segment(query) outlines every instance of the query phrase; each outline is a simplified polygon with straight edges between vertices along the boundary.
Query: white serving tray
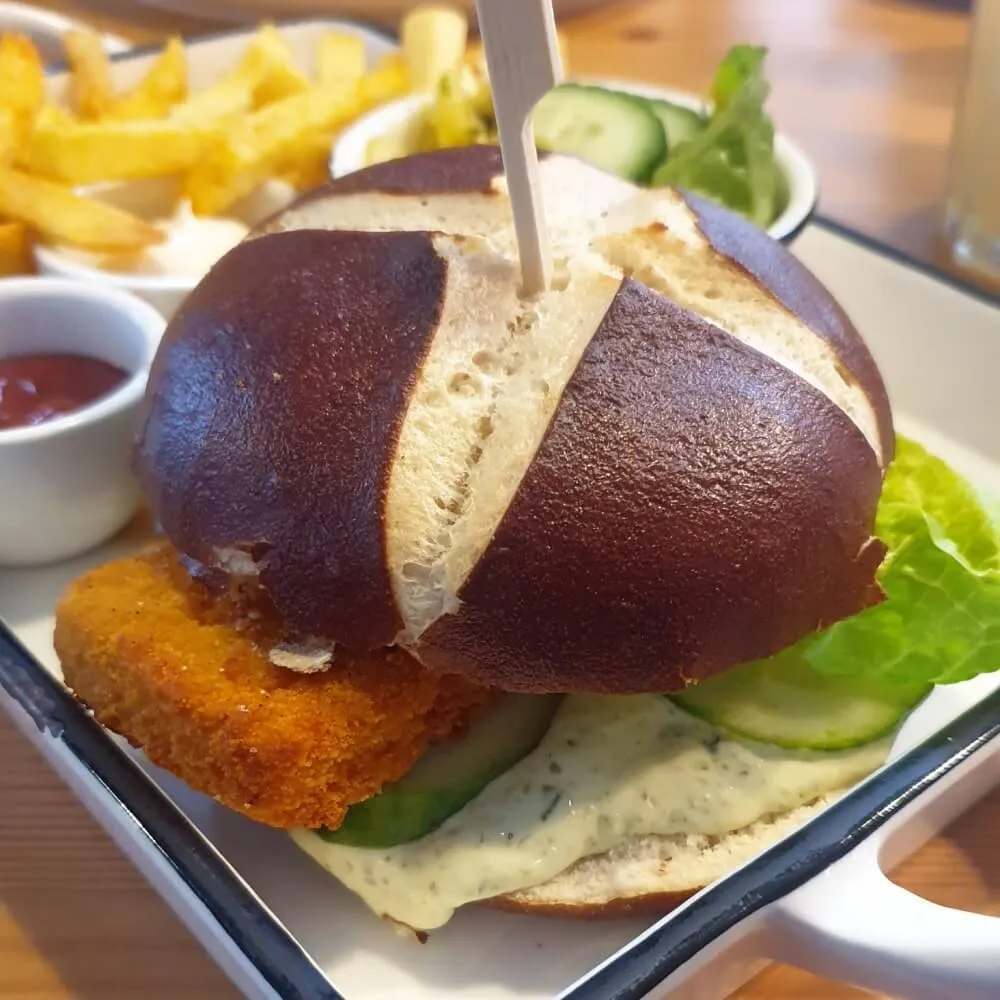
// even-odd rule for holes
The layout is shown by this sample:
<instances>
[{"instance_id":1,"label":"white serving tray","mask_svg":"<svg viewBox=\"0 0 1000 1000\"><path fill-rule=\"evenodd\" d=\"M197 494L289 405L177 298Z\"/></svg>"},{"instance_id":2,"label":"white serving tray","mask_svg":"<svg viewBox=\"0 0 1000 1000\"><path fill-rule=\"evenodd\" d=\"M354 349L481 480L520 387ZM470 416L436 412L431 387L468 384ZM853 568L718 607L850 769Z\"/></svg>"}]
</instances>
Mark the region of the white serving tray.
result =
<instances>
[{"instance_id":1,"label":"white serving tray","mask_svg":"<svg viewBox=\"0 0 1000 1000\"><path fill-rule=\"evenodd\" d=\"M0 702L242 989L252 997L344 997L348 1000L542 1000L559 994L622 948L620 957L571 995L579 1000L668 995L720 1000L774 956L917 1000L977 1000L1000 996L1000 921L936 908L889 886L879 865L897 861L997 779L1000 742L988 743L995 720L967 719L950 737L908 762L906 775L882 772L867 783L868 799L846 798L847 817L830 810L809 826L806 841L791 839L765 857L765 890L746 888L762 869L754 862L649 930L643 921L576 924L469 909L423 946L398 938L277 831L262 828L213 804L109 739L54 685L48 688L0 644ZM986 488L1000 493L1000 399L989 377L1000 369L1000 309L819 225L811 225L795 249L836 294L864 331L885 374L904 429L917 434ZM113 548L64 566L0 573L0 614L52 677L59 677L51 645L52 605L69 578L113 554ZM895 756L993 693L1000 679L991 677L937 691L905 726ZM762 909L753 898L782 894L858 840L858 848L819 879ZM871 810L886 803L883 826L863 840ZM934 783L926 779L948 770L957 751L969 759ZM167 796L177 812L155 794L156 786ZM648 930L644 944L629 943Z\"/></svg>"}]
</instances>

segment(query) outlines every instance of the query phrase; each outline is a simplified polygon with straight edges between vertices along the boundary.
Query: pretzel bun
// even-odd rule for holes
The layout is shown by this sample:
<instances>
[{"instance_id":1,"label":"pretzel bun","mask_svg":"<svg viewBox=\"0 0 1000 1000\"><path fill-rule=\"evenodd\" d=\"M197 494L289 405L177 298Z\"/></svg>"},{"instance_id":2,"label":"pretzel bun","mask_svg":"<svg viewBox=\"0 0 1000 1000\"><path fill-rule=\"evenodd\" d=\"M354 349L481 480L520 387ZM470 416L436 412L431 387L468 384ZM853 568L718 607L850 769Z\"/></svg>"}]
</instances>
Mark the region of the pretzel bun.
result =
<instances>
[{"instance_id":1,"label":"pretzel bun","mask_svg":"<svg viewBox=\"0 0 1000 1000\"><path fill-rule=\"evenodd\" d=\"M306 197L260 227L215 266L172 320L153 368L136 459L139 477L167 535L190 559L262 588L292 634L364 649L401 643L430 667L511 691L620 693L670 690L743 662L764 657L882 598L874 576L885 550L872 533L884 468L892 456L893 427L884 385L861 338L829 293L788 251L739 217L671 189L642 190L572 158L550 155L541 161L541 185L556 267L551 289L531 300L521 298L512 220L497 150L483 147L422 155L361 171Z\"/></svg>"}]
</instances>

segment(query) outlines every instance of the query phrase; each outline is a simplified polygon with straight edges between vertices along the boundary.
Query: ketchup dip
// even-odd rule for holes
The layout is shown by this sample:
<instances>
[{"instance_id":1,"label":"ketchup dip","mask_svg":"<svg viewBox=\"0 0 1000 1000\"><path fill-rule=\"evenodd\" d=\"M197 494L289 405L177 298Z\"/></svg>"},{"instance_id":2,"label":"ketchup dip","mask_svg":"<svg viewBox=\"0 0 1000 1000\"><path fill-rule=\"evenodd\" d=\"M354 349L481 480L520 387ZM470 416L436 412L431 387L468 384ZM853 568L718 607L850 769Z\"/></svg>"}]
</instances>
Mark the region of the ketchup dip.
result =
<instances>
[{"instance_id":1,"label":"ketchup dip","mask_svg":"<svg viewBox=\"0 0 1000 1000\"><path fill-rule=\"evenodd\" d=\"M68 354L47 354L0 358L0 431L36 425L80 409L102 398L127 380L128 373L104 361L85 356Z\"/></svg>"}]
</instances>

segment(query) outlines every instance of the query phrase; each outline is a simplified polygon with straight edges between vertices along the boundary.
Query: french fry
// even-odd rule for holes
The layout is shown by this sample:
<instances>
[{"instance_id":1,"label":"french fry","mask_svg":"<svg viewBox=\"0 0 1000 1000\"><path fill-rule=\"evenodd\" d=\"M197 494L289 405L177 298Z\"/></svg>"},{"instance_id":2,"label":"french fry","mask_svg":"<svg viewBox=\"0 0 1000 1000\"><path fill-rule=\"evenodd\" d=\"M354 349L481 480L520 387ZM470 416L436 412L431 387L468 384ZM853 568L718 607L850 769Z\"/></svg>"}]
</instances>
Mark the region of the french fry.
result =
<instances>
[{"instance_id":1,"label":"french fry","mask_svg":"<svg viewBox=\"0 0 1000 1000\"><path fill-rule=\"evenodd\" d=\"M412 87L417 91L431 92L435 89L441 77L456 70L461 64L466 47L468 32L468 20L463 14L452 8L427 5L417 7L403 18L401 33L403 56L409 70Z\"/></svg>"},{"instance_id":2,"label":"french fry","mask_svg":"<svg viewBox=\"0 0 1000 1000\"><path fill-rule=\"evenodd\" d=\"M9 108L0 107L0 164L5 164L13 161L20 147L22 133L19 116Z\"/></svg>"},{"instance_id":3,"label":"french fry","mask_svg":"<svg viewBox=\"0 0 1000 1000\"><path fill-rule=\"evenodd\" d=\"M27 135L45 99L44 65L39 51L29 38L16 34L5 34L0 37L0 108L6 112L9 119L4 127L13 129L15 145Z\"/></svg>"},{"instance_id":4,"label":"french fry","mask_svg":"<svg viewBox=\"0 0 1000 1000\"><path fill-rule=\"evenodd\" d=\"M173 108L169 118L180 123L198 127L212 126L219 122L248 112L253 108L256 92L267 72L268 68L259 48L248 47L237 65L210 85Z\"/></svg>"},{"instance_id":5,"label":"french fry","mask_svg":"<svg viewBox=\"0 0 1000 1000\"><path fill-rule=\"evenodd\" d=\"M365 161L368 165L384 162L427 150L437 148L434 141L428 141L431 124L424 118L419 116L399 130L375 137L369 142L365 154Z\"/></svg>"},{"instance_id":6,"label":"french fry","mask_svg":"<svg viewBox=\"0 0 1000 1000\"><path fill-rule=\"evenodd\" d=\"M221 78L213 84L173 108L169 115L170 119L180 124L196 127L207 127L235 116L249 112L252 108L258 80L247 73L237 70Z\"/></svg>"},{"instance_id":7,"label":"french fry","mask_svg":"<svg viewBox=\"0 0 1000 1000\"><path fill-rule=\"evenodd\" d=\"M71 127L78 122L70 113L55 105L45 104L38 113L35 123L35 127L42 128Z\"/></svg>"},{"instance_id":8,"label":"french fry","mask_svg":"<svg viewBox=\"0 0 1000 1000\"><path fill-rule=\"evenodd\" d=\"M323 130L303 139L285 159L275 165L272 175L277 179L285 181L298 191L307 191L320 186L330 180L329 169L330 152L337 132Z\"/></svg>"},{"instance_id":9,"label":"french fry","mask_svg":"<svg viewBox=\"0 0 1000 1000\"><path fill-rule=\"evenodd\" d=\"M400 53L391 53L378 62L375 68L365 74L358 82L359 97L363 111L406 95L411 89L410 73L407 64Z\"/></svg>"},{"instance_id":10,"label":"french fry","mask_svg":"<svg viewBox=\"0 0 1000 1000\"><path fill-rule=\"evenodd\" d=\"M258 109L276 101L307 91L310 86L308 79L293 64L275 63L267 73L255 92L254 105Z\"/></svg>"},{"instance_id":11,"label":"french fry","mask_svg":"<svg viewBox=\"0 0 1000 1000\"><path fill-rule=\"evenodd\" d=\"M235 201L248 194L284 163L311 137L325 132L330 133L357 115L360 109L357 87L345 87L338 92L317 88L272 104L244 118L232 122L213 142L207 155L198 162L187 178L184 191L197 215L218 215Z\"/></svg>"},{"instance_id":12,"label":"french fry","mask_svg":"<svg viewBox=\"0 0 1000 1000\"><path fill-rule=\"evenodd\" d=\"M256 89L254 103L258 108L293 95L302 93L309 89L309 82L303 73L295 66L292 52L274 25L269 23L263 25L256 33L248 48L247 59L259 58L264 68L261 80Z\"/></svg>"},{"instance_id":13,"label":"french fry","mask_svg":"<svg viewBox=\"0 0 1000 1000\"><path fill-rule=\"evenodd\" d=\"M364 74L367 67L367 54L364 39L358 35L336 32L327 32L320 36L317 42L315 61L316 65L315 75L318 86L327 88L358 81Z\"/></svg>"},{"instance_id":14,"label":"french fry","mask_svg":"<svg viewBox=\"0 0 1000 1000\"><path fill-rule=\"evenodd\" d=\"M182 40L175 36L169 39L160 54L145 75L134 88L117 101L109 115L117 120L154 119L164 117L172 107L184 100L187 94L187 58Z\"/></svg>"},{"instance_id":15,"label":"french fry","mask_svg":"<svg viewBox=\"0 0 1000 1000\"><path fill-rule=\"evenodd\" d=\"M326 155L320 156L311 156L295 160L282 167L275 168L274 179L282 181L288 184L298 192L307 192L319 187L329 181L329 147L326 147Z\"/></svg>"},{"instance_id":16,"label":"french fry","mask_svg":"<svg viewBox=\"0 0 1000 1000\"><path fill-rule=\"evenodd\" d=\"M212 142L210 150L188 175L184 191L198 215L219 214L271 176L278 176L288 180L298 188L313 187L327 179L328 144L320 150L321 144L331 142L335 131L365 110L408 93L410 82L409 71L401 55L394 53L380 61L378 65L351 85L343 81L325 87L317 86L304 93L273 103L248 116L233 120Z\"/></svg>"},{"instance_id":17,"label":"french fry","mask_svg":"<svg viewBox=\"0 0 1000 1000\"><path fill-rule=\"evenodd\" d=\"M44 104L38 112L33 125L33 130L41 130L53 128L72 127L77 123L75 118L63 109L51 104ZM13 165L31 172L31 166L29 162L31 141L30 136L34 132L26 134L22 132L15 135L15 147L12 155L6 157L0 152L0 164ZM0 122L0 132L4 131L3 126Z\"/></svg>"},{"instance_id":18,"label":"french fry","mask_svg":"<svg viewBox=\"0 0 1000 1000\"><path fill-rule=\"evenodd\" d=\"M48 241L100 252L134 252L163 241L164 233L149 222L106 203L80 196L62 185L10 168L0 167L0 212L11 219L28 225Z\"/></svg>"},{"instance_id":19,"label":"french fry","mask_svg":"<svg viewBox=\"0 0 1000 1000\"><path fill-rule=\"evenodd\" d=\"M0 277L29 274L35 271L30 232L27 226L22 222L10 220L0 221Z\"/></svg>"},{"instance_id":20,"label":"french fry","mask_svg":"<svg viewBox=\"0 0 1000 1000\"><path fill-rule=\"evenodd\" d=\"M265 25L253 38L237 65L211 85L175 107L169 117L186 124L209 126L245 114L264 103L307 90L309 85L303 74L294 66L287 46L273 25Z\"/></svg>"},{"instance_id":21,"label":"french fry","mask_svg":"<svg viewBox=\"0 0 1000 1000\"><path fill-rule=\"evenodd\" d=\"M77 114L83 119L99 119L111 111L117 101L111 77L110 65L100 34L87 30L71 29L64 34L63 40L71 73L71 94Z\"/></svg>"},{"instance_id":22,"label":"french fry","mask_svg":"<svg viewBox=\"0 0 1000 1000\"><path fill-rule=\"evenodd\" d=\"M75 185L163 176L188 171L201 156L209 144L211 133L205 130L192 128L169 119L162 120L81 122L40 121L30 137L21 165L33 173Z\"/></svg>"}]
</instances>

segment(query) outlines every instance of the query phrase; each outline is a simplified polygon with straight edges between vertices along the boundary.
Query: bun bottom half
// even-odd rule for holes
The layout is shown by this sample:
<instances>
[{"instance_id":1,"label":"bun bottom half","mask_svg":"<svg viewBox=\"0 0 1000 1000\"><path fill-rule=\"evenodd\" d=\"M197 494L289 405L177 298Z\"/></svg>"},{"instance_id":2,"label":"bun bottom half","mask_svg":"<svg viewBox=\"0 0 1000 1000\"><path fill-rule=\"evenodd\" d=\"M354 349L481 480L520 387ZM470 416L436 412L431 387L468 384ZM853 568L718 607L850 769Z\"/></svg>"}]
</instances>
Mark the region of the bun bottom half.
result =
<instances>
[{"instance_id":1,"label":"bun bottom half","mask_svg":"<svg viewBox=\"0 0 1000 1000\"><path fill-rule=\"evenodd\" d=\"M848 790L843 788L789 811L768 815L743 828L719 837L700 835L643 836L633 838L610 851L581 860L551 880L536 887L480 901L479 905L512 912L585 920L665 915L707 886L728 875L815 817Z\"/></svg>"}]
</instances>

